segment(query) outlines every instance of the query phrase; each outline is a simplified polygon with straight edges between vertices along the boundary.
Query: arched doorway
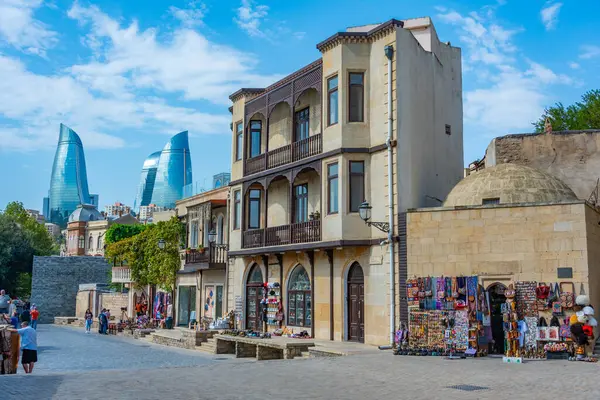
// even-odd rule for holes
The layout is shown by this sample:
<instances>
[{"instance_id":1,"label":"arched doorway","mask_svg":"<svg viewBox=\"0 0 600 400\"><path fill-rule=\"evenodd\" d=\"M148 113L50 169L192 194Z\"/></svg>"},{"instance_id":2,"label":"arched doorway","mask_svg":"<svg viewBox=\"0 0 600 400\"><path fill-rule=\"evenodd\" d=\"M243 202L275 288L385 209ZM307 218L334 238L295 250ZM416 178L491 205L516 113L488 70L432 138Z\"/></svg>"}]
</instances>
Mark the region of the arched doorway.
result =
<instances>
[{"instance_id":1,"label":"arched doorway","mask_svg":"<svg viewBox=\"0 0 600 400\"><path fill-rule=\"evenodd\" d=\"M312 327L312 317L311 313L312 307L312 296L310 279L306 270L303 266L299 264L293 270L288 281L287 295L288 301L288 315L287 324L293 326L308 327Z\"/></svg>"},{"instance_id":2,"label":"arched doorway","mask_svg":"<svg viewBox=\"0 0 600 400\"><path fill-rule=\"evenodd\" d=\"M261 301L264 296L263 275L259 265L254 264L249 272L246 284L246 329L258 330L262 327Z\"/></svg>"},{"instance_id":3,"label":"arched doorway","mask_svg":"<svg viewBox=\"0 0 600 400\"><path fill-rule=\"evenodd\" d=\"M347 281L347 303L348 317L348 341L354 341L364 343L364 276L362 268L356 261L349 269Z\"/></svg>"},{"instance_id":4,"label":"arched doorway","mask_svg":"<svg viewBox=\"0 0 600 400\"><path fill-rule=\"evenodd\" d=\"M490 346L489 351L490 354L504 354L504 341L503 318L501 310L502 304L506 302L505 292L506 286L501 283L494 283L488 287L488 291L490 298L490 305L491 325L493 342Z\"/></svg>"}]
</instances>

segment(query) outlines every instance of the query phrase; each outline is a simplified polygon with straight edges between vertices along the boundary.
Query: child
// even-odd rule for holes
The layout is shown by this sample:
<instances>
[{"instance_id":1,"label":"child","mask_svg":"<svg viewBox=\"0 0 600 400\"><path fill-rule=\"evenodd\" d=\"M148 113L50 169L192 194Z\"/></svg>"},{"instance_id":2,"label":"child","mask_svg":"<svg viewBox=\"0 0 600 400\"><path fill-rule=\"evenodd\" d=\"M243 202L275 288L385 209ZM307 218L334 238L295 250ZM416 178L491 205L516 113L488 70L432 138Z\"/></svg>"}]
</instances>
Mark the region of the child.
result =
<instances>
[{"instance_id":1,"label":"child","mask_svg":"<svg viewBox=\"0 0 600 400\"><path fill-rule=\"evenodd\" d=\"M39 315L40 314L37 308L38 307L34 305L32 306L31 317L31 325L33 329L37 330L37 326Z\"/></svg>"}]
</instances>

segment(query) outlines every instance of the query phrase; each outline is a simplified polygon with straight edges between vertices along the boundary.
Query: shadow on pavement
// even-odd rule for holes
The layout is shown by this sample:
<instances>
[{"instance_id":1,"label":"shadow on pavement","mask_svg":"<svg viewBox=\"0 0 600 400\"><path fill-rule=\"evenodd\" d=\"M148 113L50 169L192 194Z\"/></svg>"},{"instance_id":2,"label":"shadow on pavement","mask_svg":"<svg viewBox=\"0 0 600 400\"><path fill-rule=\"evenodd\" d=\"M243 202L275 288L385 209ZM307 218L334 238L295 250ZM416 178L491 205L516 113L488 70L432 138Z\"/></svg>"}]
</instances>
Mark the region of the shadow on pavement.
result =
<instances>
[{"instance_id":1,"label":"shadow on pavement","mask_svg":"<svg viewBox=\"0 0 600 400\"><path fill-rule=\"evenodd\" d=\"M35 375L35 368L33 374L26 376L20 365L17 375L4 375L0 380L0 398L8 400L24 400L53 399L63 381L63 377L59 376L53 376Z\"/></svg>"}]
</instances>

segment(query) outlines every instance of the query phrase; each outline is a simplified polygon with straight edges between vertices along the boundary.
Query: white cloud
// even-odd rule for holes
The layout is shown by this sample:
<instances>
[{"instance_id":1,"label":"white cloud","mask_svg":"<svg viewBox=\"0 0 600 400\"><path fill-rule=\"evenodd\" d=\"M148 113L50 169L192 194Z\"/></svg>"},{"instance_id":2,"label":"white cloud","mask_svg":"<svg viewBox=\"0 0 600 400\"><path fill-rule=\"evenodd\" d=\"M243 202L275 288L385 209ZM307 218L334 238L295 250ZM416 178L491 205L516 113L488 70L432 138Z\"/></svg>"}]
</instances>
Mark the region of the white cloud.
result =
<instances>
[{"instance_id":1,"label":"white cloud","mask_svg":"<svg viewBox=\"0 0 600 400\"><path fill-rule=\"evenodd\" d=\"M447 10L440 14L437 18L456 27L460 42L463 47L464 82L468 82L470 73L476 78L476 84L464 92L464 121L470 128L489 136L503 135L511 132L531 129L531 123L539 117L550 100L549 90L552 85L569 84L576 83L569 76L557 73L545 66L522 56L513 40L514 36L523 30L519 28L506 28L495 16L495 9L498 5L484 7L481 12L474 12L464 15L452 10Z\"/></svg>"},{"instance_id":2,"label":"white cloud","mask_svg":"<svg viewBox=\"0 0 600 400\"><path fill-rule=\"evenodd\" d=\"M124 26L94 6L84 7L75 3L68 13L69 17L78 21L83 29L82 42L89 46L94 54L92 61L74 65L46 75L31 72L23 61L0 54L0 149L32 150L55 146L59 122L64 122L80 134L86 148L108 148L121 147L136 140L133 135L143 132L172 134L182 130L189 130L191 134L229 133L230 116L227 111L228 95L241 87L256 87L265 86L277 80L280 76L263 76L256 72L257 58L234 48L211 42L197 32L183 27L158 35L158 29L152 28L141 31L136 21ZM223 112L214 113L203 111L203 105L216 104ZM185 106L187 100L194 101L193 106Z\"/></svg>"},{"instance_id":3,"label":"white cloud","mask_svg":"<svg viewBox=\"0 0 600 400\"><path fill-rule=\"evenodd\" d=\"M42 0L0 0L0 46L4 42L26 53L37 55L44 57L47 49L53 46L57 41L57 33L51 30L42 22L34 18L34 11L42 5Z\"/></svg>"},{"instance_id":4,"label":"white cloud","mask_svg":"<svg viewBox=\"0 0 600 400\"><path fill-rule=\"evenodd\" d=\"M184 26L192 28L194 27L203 25L203 19L207 11L207 8L205 4L198 1L192 1L188 3L188 8L184 9L181 9L174 6L169 6L169 11L171 15L180 21Z\"/></svg>"},{"instance_id":5,"label":"white cloud","mask_svg":"<svg viewBox=\"0 0 600 400\"><path fill-rule=\"evenodd\" d=\"M592 45L585 45L581 46L581 52L579 58L582 59L590 59L595 58L600 56L600 46Z\"/></svg>"},{"instance_id":6,"label":"white cloud","mask_svg":"<svg viewBox=\"0 0 600 400\"><path fill-rule=\"evenodd\" d=\"M555 3L551 2L547 2L542 10L541 8L540 14L541 18L546 30L551 30L555 28L558 22L558 18L560 10L563 4L559 2Z\"/></svg>"},{"instance_id":7,"label":"white cloud","mask_svg":"<svg viewBox=\"0 0 600 400\"><path fill-rule=\"evenodd\" d=\"M573 69L578 69L580 68L580 64L579 64L575 62L570 62L569 65L570 68Z\"/></svg>"},{"instance_id":8,"label":"white cloud","mask_svg":"<svg viewBox=\"0 0 600 400\"><path fill-rule=\"evenodd\" d=\"M234 20L241 29L245 31L248 35L256 37L261 37L266 34L261 29L261 23L268 16L269 7L265 5L255 5L254 0L242 0L241 6L237 10L237 16Z\"/></svg>"}]
</instances>

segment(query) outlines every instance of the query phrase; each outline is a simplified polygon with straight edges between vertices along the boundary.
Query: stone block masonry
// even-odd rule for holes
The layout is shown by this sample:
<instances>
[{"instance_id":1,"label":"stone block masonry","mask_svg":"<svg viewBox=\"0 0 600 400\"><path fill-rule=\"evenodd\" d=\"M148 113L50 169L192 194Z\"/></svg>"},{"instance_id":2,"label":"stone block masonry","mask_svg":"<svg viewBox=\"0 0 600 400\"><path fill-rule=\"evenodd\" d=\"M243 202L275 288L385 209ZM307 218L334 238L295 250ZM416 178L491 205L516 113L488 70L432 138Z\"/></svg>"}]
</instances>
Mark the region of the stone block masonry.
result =
<instances>
[{"instance_id":1,"label":"stone block masonry","mask_svg":"<svg viewBox=\"0 0 600 400\"><path fill-rule=\"evenodd\" d=\"M104 258L100 257L77 256L71 257L34 257L33 265L31 302L37 305L40 311L40 323L53 323L54 317L67 316L76 316L76 296L80 284L95 283L108 283L110 267Z\"/></svg>"}]
</instances>

